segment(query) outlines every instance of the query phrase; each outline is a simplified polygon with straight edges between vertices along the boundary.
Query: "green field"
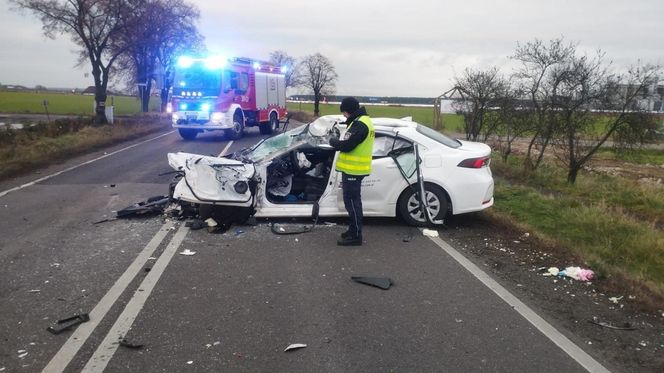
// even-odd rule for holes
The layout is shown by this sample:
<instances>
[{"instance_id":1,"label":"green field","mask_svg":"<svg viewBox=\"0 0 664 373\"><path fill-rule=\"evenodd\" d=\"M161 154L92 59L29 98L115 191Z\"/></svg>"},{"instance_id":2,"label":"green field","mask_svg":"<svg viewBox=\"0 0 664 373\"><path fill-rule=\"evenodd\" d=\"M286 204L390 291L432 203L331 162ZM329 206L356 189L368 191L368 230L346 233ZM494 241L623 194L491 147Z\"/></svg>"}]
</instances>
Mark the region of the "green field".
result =
<instances>
[{"instance_id":1,"label":"green field","mask_svg":"<svg viewBox=\"0 0 664 373\"><path fill-rule=\"evenodd\" d=\"M371 117L378 117L401 118L411 116L414 121L431 127L433 120L433 107L397 106L369 105L365 105L367 112ZM443 124L445 132L454 133L464 133L463 116L454 114L443 114ZM289 111L296 111L313 112L313 104L309 103L288 102L287 106ZM339 109L339 104L320 104L320 115L340 114Z\"/></svg>"},{"instance_id":2,"label":"green field","mask_svg":"<svg viewBox=\"0 0 664 373\"><path fill-rule=\"evenodd\" d=\"M92 115L94 106L94 96L77 94L43 92L45 93L27 92L10 92L2 91L0 94L0 113L27 114L46 114L45 108L43 104L44 100L48 101L48 112L51 114L62 115ZM126 115L138 113L140 110L140 105L139 101L136 97L124 96L109 96L107 102L107 106L114 105L114 115ZM160 100L156 97L151 97L150 104L151 111L158 111Z\"/></svg>"}]
</instances>

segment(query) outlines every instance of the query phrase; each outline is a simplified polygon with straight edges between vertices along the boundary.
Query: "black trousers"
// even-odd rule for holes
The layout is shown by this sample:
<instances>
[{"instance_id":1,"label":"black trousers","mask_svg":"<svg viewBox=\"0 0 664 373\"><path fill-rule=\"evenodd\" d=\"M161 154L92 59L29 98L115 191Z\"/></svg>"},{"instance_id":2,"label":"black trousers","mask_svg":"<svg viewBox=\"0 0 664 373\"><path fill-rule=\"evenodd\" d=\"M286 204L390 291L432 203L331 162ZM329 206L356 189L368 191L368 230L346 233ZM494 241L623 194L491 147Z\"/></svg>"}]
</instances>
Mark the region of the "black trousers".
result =
<instances>
[{"instance_id":1,"label":"black trousers","mask_svg":"<svg viewBox=\"0 0 664 373\"><path fill-rule=\"evenodd\" d=\"M360 176L348 175L342 172L342 187L344 204L350 218L348 231L351 238L361 238L362 235L363 216L361 194L361 183L364 176Z\"/></svg>"}]
</instances>

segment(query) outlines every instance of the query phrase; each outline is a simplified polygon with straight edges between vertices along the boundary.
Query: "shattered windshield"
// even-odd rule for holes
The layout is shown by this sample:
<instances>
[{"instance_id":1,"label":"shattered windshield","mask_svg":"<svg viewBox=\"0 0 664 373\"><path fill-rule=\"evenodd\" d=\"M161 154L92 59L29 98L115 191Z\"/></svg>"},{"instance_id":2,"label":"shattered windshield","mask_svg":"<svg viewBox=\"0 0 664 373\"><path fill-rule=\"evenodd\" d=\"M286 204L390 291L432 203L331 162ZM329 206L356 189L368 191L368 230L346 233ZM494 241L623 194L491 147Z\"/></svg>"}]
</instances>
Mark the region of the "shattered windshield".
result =
<instances>
[{"instance_id":1,"label":"shattered windshield","mask_svg":"<svg viewBox=\"0 0 664 373\"><path fill-rule=\"evenodd\" d=\"M299 127L275 136L271 137L260 143L248 154L249 159L254 162L256 162L274 153L287 148L296 143L306 141L308 126L303 127Z\"/></svg>"}]
</instances>

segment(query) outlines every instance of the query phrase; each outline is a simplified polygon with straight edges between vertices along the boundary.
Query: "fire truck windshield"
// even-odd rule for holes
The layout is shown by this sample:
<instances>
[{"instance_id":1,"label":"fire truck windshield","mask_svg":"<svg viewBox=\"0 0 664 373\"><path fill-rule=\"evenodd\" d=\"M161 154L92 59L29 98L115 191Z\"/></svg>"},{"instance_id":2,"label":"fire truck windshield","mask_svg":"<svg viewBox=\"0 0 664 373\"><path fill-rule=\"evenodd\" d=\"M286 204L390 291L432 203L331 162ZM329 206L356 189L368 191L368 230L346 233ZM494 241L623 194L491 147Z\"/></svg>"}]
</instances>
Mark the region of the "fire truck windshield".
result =
<instances>
[{"instance_id":1,"label":"fire truck windshield","mask_svg":"<svg viewBox=\"0 0 664 373\"><path fill-rule=\"evenodd\" d=\"M221 71L217 70L215 71L202 68L191 67L189 68L176 71L175 81L176 83L175 89L186 91L189 90L202 90L206 92L206 95L218 95L221 85Z\"/></svg>"}]
</instances>

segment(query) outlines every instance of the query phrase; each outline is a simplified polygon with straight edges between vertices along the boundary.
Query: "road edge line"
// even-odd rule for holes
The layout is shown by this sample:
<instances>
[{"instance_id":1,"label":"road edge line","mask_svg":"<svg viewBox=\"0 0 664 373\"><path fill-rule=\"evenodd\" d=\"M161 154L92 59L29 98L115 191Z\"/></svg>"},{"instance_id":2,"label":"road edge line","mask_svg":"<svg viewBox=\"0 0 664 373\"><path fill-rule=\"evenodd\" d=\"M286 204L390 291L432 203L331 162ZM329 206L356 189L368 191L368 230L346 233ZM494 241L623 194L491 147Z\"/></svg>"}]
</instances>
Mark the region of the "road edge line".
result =
<instances>
[{"instance_id":1,"label":"road edge line","mask_svg":"<svg viewBox=\"0 0 664 373\"><path fill-rule=\"evenodd\" d=\"M524 303L493 279L485 272L460 253L440 237L428 237L488 288L497 295L556 345L560 348L584 368L590 372L596 373L610 373L609 370L555 328Z\"/></svg>"},{"instance_id":2,"label":"road edge line","mask_svg":"<svg viewBox=\"0 0 664 373\"><path fill-rule=\"evenodd\" d=\"M89 313L90 321L79 325L69 338L53 357L42 371L43 373L60 372L64 371L86 341L108 312L145 264L166 236L173 226L173 222L166 222L144 248L135 259L96 305L93 310Z\"/></svg>"},{"instance_id":3,"label":"road edge line","mask_svg":"<svg viewBox=\"0 0 664 373\"><path fill-rule=\"evenodd\" d=\"M92 356L88 361L80 373L99 373L103 372L119 347L119 341L125 337L159 280L189 231L188 227L182 225L175 234L162 254L138 287L120 315Z\"/></svg>"},{"instance_id":4,"label":"road edge line","mask_svg":"<svg viewBox=\"0 0 664 373\"><path fill-rule=\"evenodd\" d=\"M10 189L0 192L0 198L12 192L29 187L38 183L49 179L64 173L94 162L116 154L123 151L130 149L143 144L160 138L171 134L176 131L171 131L147 140L145 140L140 142L115 151L96 158L54 173L35 180Z\"/></svg>"}]
</instances>

